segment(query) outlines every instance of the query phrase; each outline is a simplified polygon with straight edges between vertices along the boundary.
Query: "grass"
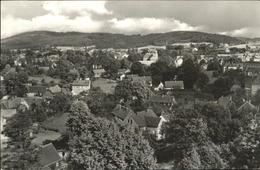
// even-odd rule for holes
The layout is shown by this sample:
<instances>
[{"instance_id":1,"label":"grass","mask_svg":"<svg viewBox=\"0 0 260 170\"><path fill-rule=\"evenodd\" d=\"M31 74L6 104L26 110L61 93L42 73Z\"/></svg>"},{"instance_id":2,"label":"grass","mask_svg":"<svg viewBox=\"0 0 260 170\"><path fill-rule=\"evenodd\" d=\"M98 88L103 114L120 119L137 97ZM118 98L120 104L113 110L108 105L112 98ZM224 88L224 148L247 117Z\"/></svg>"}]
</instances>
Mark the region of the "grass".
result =
<instances>
[{"instance_id":1,"label":"grass","mask_svg":"<svg viewBox=\"0 0 260 170\"><path fill-rule=\"evenodd\" d=\"M32 141L32 143L38 145L42 145L45 140L54 140L58 139L61 135L62 134L54 131L47 130L45 130L35 135L35 137Z\"/></svg>"}]
</instances>

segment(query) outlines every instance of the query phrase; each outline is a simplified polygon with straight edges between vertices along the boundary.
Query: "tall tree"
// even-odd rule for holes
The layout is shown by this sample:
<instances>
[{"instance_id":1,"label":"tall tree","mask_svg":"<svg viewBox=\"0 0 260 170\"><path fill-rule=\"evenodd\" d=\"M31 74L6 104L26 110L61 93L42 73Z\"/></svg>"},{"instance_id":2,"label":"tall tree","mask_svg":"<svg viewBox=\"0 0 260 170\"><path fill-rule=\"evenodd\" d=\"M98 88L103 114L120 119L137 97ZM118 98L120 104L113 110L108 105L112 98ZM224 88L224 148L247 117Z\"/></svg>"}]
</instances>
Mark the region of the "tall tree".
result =
<instances>
[{"instance_id":1,"label":"tall tree","mask_svg":"<svg viewBox=\"0 0 260 170\"><path fill-rule=\"evenodd\" d=\"M119 127L115 124L105 119L92 117L94 116L89 113L87 106L84 102L78 102L73 104L72 111L70 115L67 123L69 131L71 135L69 141L70 154L68 162L69 164L69 169L131 169L149 169L154 167L155 163L153 156L153 151L146 140L140 134L136 134L131 131L126 127Z\"/></svg>"}]
</instances>

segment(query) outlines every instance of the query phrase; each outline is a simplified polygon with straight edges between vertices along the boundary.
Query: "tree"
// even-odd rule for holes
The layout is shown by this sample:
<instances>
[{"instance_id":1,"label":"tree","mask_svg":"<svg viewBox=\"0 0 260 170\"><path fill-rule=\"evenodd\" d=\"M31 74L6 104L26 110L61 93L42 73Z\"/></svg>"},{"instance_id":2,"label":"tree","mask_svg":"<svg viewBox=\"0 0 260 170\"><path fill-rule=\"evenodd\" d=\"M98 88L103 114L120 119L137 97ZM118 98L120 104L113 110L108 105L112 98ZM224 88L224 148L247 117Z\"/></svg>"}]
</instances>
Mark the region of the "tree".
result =
<instances>
[{"instance_id":1,"label":"tree","mask_svg":"<svg viewBox=\"0 0 260 170\"><path fill-rule=\"evenodd\" d=\"M24 97L27 91L27 89L25 85L28 81L28 75L27 73L22 71L23 72L15 73L17 72L12 72L6 75L4 79L4 83L6 86L7 95L8 94L15 95L19 97Z\"/></svg>"},{"instance_id":2,"label":"tree","mask_svg":"<svg viewBox=\"0 0 260 170\"><path fill-rule=\"evenodd\" d=\"M252 119L248 126L242 130L240 135L235 139L231 146L231 150L235 156L235 160L231 163L234 168L253 169L258 169L260 166L260 162L259 158L260 154L260 132L259 123L256 119Z\"/></svg>"},{"instance_id":3,"label":"tree","mask_svg":"<svg viewBox=\"0 0 260 170\"><path fill-rule=\"evenodd\" d=\"M208 127L206 121L202 118L200 114L197 110L189 109L176 109L171 117L169 122L166 122L163 128L163 133L165 136L165 141L169 147L167 148L172 151L171 159L176 165L175 169L185 169L189 168L196 169L213 169L226 168L226 160L221 158L221 148L213 143L207 135Z\"/></svg>"},{"instance_id":4,"label":"tree","mask_svg":"<svg viewBox=\"0 0 260 170\"><path fill-rule=\"evenodd\" d=\"M58 93L58 94L54 96L52 100L50 102L49 107L52 113L54 114L63 113L69 111L71 104L71 96L61 93Z\"/></svg>"},{"instance_id":5,"label":"tree","mask_svg":"<svg viewBox=\"0 0 260 170\"><path fill-rule=\"evenodd\" d=\"M91 111L94 115L104 117L108 116L110 115L106 115L111 112L111 110L115 107L116 103L116 99L114 95L109 95L105 93L99 88L93 88L89 91L88 95L84 95L83 97L78 97L87 104Z\"/></svg>"},{"instance_id":6,"label":"tree","mask_svg":"<svg viewBox=\"0 0 260 170\"><path fill-rule=\"evenodd\" d=\"M140 134L136 134L131 131L126 127L119 127L114 123L108 120L101 118L96 118L87 111L87 105L83 102L77 102L73 104L71 113L68 120L68 128L71 135L69 141L69 150L70 152L68 161L69 169L139 169L150 169L154 167L155 163L153 156L153 151L149 144Z\"/></svg>"},{"instance_id":7,"label":"tree","mask_svg":"<svg viewBox=\"0 0 260 170\"><path fill-rule=\"evenodd\" d=\"M115 95L119 101L120 100L123 99L125 103L129 103L133 110L137 111L138 110L142 110L144 107L145 98L146 99L148 98L150 94L150 90L139 82L132 82L128 80L124 80L120 82L119 82L115 89Z\"/></svg>"},{"instance_id":8,"label":"tree","mask_svg":"<svg viewBox=\"0 0 260 170\"><path fill-rule=\"evenodd\" d=\"M258 90L255 95L254 95L252 99L252 103L259 106L260 104L260 90Z\"/></svg>"},{"instance_id":9,"label":"tree","mask_svg":"<svg viewBox=\"0 0 260 170\"><path fill-rule=\"evenodd\" d=\"M202 90L203 89L205 88L209 81L209 80L208 76L204 73L199 73L198 76L198 78L195 84L196 84L196 87Z\"/></svg>"},{"instance_id":10,"label":"tree","mask_svg":"<svg viewBox=\"0 0 260 170\"><path fill-rule=\"evenodd\" d=\"M137 74L141 76L144 75L145 70L144 65L139 62L134 62L131 66L131 73L133 74Z\"/></svg>"},{"instance_id":11,"label":"tree","mask_svg":"<svg viewBox=\"0 0 260 170\"><path fill-rule=\"evenodd\" d=\"M183 76L184 86L185 89L192 89L194 84L196 81L198 77L199 69L199 67L193 63L194 62L190 59L188 59L184 61L181 67L183 72Z\"/></svg>"},{"instance_id":12,"label":"tree","mask_svg":"<svg viewBox=\"0 0 260 170\"><path fill-rule=\"evenodd\" d=\"M6 158L5 162L3 162L4 166L6 166L8 170L9 169L30 169L31 165L36 163L36 155L34 155L34 151L35 147L31 146L31 139L29 135L29 130L32 125L31 111L27 110L25 111L20 111L8 120L3 133L10 138L7 144L9 149L9 153Z\"/></svg>"}]
</instances>

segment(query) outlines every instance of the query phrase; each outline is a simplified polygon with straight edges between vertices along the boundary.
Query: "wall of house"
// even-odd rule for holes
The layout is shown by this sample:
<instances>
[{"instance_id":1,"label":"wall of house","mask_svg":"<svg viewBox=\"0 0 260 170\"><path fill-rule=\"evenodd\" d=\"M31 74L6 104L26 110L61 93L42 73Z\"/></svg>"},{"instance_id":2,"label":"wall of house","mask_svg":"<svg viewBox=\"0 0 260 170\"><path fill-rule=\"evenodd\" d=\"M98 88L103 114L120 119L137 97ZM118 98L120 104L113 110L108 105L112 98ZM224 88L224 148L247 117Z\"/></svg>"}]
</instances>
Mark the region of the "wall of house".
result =
<instances>
[{"instance_id":1,"label":"wall of house","mask_svg":"<svg viewBox=\"0 0 260 170\"><path fill-rule=\"evenodd\" d=\"M254 95L255 95L258 90L260 90L260 85L252 85L252 89L251 94Z\"/></svg>"}]
</instances>

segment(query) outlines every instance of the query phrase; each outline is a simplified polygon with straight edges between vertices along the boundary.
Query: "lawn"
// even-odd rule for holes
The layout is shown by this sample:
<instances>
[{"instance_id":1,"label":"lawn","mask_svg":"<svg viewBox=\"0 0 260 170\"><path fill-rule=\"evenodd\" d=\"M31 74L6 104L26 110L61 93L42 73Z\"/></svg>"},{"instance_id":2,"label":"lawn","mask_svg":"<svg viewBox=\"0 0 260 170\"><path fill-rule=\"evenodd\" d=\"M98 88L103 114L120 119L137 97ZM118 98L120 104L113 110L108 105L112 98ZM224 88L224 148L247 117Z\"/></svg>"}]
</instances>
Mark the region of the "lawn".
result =
<instances>
[{"instance_id":1,"label":"lawn","mask_svg":"<svg viewBox=\"0 0 260 170\"><path fill-rule=\"evenodd\" d=\"M42 145L43 143L43 141L48 140L54 140L58 139L61 135L62 134L54 131L47 130L43 130L45 131L39 132L39 133L35 135L35 137L32 141L32 143L38 145Z\"/></svg>"}]
</instances>

